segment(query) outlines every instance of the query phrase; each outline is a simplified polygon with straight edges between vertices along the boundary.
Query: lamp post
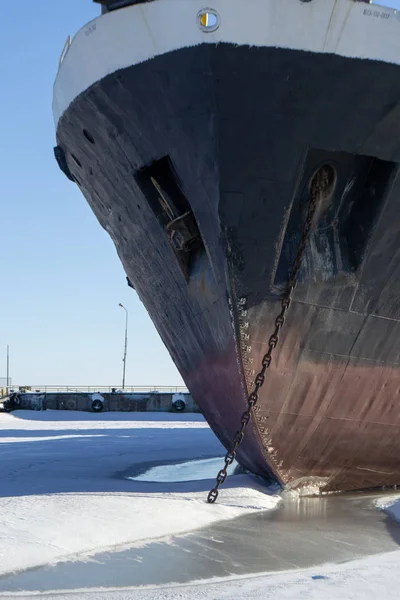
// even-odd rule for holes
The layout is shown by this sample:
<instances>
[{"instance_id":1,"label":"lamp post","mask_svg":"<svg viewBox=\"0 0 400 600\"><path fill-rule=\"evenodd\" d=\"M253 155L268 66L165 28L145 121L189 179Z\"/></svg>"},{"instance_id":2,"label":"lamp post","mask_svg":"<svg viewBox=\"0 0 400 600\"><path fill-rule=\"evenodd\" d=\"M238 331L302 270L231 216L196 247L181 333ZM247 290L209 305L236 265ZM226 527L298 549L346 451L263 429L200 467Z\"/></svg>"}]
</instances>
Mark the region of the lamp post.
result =
<instances>
[{"instance_id":1,"label":"lamp post","mask_svg":"<svg viewBox=\"0 0 400 600\"><path fill-rule=\"evenodd\" d=\"M125 387L125 381L126 361L127 349L127 345L128 317L128 312L126 308L121 303L118 305L124 309L126 314L125 329L125 340L124 347L123 368L122 389L123 391Z\"/></svg>"},{"instance_id":2,"label":"lamp post","mask_svg":"<svg viewBox=\"0 0 400 600\"><path fill-rule=\"evenodd\" d=\"M7 345L7 363L6 388L7 388L6 390L7 396L9 393L10 382L9 373L9 345Z\"/></svg>"}]
</instances>

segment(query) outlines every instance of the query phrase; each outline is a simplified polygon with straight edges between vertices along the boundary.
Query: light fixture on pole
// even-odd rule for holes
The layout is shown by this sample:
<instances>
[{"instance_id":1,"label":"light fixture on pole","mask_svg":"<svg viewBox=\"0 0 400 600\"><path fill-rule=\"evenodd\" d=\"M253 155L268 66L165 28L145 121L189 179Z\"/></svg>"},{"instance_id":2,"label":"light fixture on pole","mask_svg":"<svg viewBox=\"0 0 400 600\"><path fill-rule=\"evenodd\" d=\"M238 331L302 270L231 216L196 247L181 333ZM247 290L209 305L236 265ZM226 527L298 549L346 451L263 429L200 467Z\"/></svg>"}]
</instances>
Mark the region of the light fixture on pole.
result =
<instances>
[{"instance_id":1,"label":"light fixture on pole","mask_svg":"<svg viewBox=\"0 0 400 600\"><path fill-rule=\"evenodd\" d=\"M124 355L123 360L123 371L122 386L122 390L126 389L125 388L125 379L126 363L127 347L127 343L128 337L127 339L128 323L128 312L126 308L121 303L118 305L124 309L126 314L125 331Z\"/></svg>"}]
</instances>

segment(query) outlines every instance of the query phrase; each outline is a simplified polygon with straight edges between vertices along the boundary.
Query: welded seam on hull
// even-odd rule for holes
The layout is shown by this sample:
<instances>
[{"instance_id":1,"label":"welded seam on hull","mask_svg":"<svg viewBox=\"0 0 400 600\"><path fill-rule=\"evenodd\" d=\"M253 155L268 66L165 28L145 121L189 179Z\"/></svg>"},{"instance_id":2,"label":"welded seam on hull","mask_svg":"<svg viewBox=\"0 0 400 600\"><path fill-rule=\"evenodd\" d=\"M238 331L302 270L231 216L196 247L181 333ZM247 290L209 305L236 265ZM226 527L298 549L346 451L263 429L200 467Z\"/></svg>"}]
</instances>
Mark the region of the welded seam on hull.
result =
<instances>
[{"instance_id":1,"label":"welded seam on hull","mask_svg":"<svg viewBox=\"0 0 400 600\"><path fill-rule=\"evenodd\" d=\"M237 295L234 284L234 278L231 272L229 261L227 261L228 269L228 281L230 312L232 320L232 327L234 332L235 344L235 350L243 384L244 402L247 398L249 393L249 383L245 374L245 370L243 360L242 343L240 327L239 310L236 301ZM282 485L283 481L280 475L278 466L273 456L271 456L265 446L262 435L259 428L259 424L257 420L257 412L254 408L252 411L252 421L257 440L257 444L267 464L270 471L270 475L273 475L278 483Z\"/></svg>"}]
</instances>

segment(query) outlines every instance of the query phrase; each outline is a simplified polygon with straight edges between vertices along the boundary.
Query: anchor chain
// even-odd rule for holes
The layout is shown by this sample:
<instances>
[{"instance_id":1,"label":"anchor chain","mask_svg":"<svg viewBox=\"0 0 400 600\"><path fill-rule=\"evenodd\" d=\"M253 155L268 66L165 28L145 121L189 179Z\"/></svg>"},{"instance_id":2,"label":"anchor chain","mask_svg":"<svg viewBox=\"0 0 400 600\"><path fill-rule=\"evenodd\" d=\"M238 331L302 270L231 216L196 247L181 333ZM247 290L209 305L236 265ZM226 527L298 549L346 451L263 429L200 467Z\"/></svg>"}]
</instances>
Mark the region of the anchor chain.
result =
<instances>
[{"instance_id":1,"label":"anchor chain","mask_svg":"<svg viewBox=\"0 0 400 600\"><path fill-rule=\"evenodd\" d=\"M226 481L228 468L236 458L237 449L243 440L246 428L250 421L253 408L257 405L259 389L264 385L266 371L271 366L273 352L279 341L279 334L285 322L287 312L291 304L294 290L312 228L318 202L330 196L333 192L335 177L334 169L327 165L320 168L314 176L310 186L310 198L307 216L305 221L301 239L297 253L293 263L286 289L281 299L281 311L275 321L275 329L268 342L268 350L262 360L262 368L255 378L254 387L247 400L247 408L241 416L241 425L234 438L232 446L224 458L224 466L217 474L215 487L208 493L207 503L214 504L218 498L220 486Z\"/></svg>"}]
</instances>

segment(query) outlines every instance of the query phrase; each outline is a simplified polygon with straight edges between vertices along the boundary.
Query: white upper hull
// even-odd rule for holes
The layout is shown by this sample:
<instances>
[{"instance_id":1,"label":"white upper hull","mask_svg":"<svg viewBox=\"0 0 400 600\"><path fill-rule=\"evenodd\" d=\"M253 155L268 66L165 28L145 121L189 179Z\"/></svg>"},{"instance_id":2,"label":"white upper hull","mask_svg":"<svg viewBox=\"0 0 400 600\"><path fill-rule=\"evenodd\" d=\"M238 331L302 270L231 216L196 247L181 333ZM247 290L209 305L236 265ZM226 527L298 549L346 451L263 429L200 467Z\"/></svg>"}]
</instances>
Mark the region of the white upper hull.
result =
<instances>
[{"instance_id":1,"label":"white upper hull","mask_svg":"<svg viewBox=\"0 0 400 600\"><path fill-rule=\"evenodd\" d=\"M278 47L381 61L400 65L400 12L351 0L314 0L308 3L297 0L212 0L209 5L202 0L157 0L110 12L97 18L81 29L76 35L60 66L54 87L53 114L56 125L73 100L92 85L106 76L116 71L178 49L204 44L217 44L223 42L261 47ZM212 8L218 12L220 19L220 27L212 33L202 31L198 24L197 14L204 8Z\"/></svg>"}]
</instances>

